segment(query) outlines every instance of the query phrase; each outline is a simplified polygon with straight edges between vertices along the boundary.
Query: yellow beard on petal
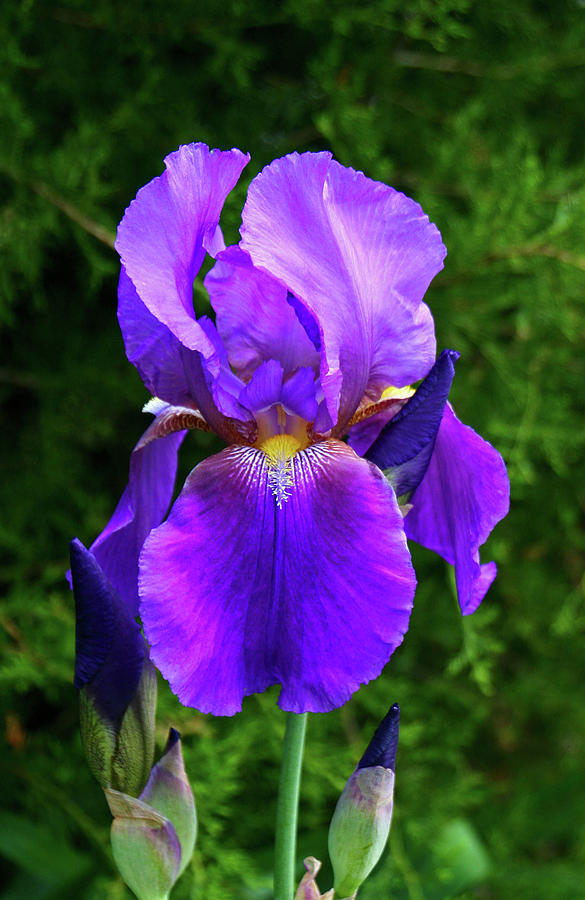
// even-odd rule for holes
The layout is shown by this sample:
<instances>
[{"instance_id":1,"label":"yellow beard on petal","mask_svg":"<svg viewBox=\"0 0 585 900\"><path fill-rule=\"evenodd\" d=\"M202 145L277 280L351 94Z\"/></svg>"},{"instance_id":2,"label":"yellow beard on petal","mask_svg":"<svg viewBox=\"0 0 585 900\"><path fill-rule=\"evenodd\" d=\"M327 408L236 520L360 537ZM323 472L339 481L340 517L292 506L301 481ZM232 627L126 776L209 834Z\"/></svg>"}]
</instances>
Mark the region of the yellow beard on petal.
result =
<instances>
[{"instance_id":1,"label":"yellow beard on petal","mask_svg":"<svg viewBox=\"0 0 585 900\"><path fill-rule=\"evenodd\" d=\"M260 449L265 453L268 470L268 484L274 495L278 508L281 509L284 502L288 501L293 486L292 473L292 458L303 447L297 438L289 434L278 434L270 437L260 445Z\"/></svg>"}]
</instances>

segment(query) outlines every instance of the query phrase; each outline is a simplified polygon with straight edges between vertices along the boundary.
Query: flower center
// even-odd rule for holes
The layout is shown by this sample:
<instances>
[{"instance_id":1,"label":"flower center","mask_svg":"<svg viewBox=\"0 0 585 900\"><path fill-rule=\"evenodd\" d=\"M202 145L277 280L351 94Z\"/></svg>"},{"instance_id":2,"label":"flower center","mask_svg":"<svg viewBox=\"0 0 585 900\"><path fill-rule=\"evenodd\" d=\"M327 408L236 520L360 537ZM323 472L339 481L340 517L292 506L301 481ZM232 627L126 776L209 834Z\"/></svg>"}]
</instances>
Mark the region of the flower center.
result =
<instances>
[{"instance_id":1,"label":"flower center","mask_svg":"<svg viewBox=\"0 0 585 900\"><path fill-rule=\"evenodd\" d=\"M277 507L281 509L283 505L290 497L293 485L292 474L292 458L303 447L297 438L290 434L283 433L271 436L260 445L260 449L265 453L268 470L268 483L275 497Z\"/></svg>"}]
</instances>

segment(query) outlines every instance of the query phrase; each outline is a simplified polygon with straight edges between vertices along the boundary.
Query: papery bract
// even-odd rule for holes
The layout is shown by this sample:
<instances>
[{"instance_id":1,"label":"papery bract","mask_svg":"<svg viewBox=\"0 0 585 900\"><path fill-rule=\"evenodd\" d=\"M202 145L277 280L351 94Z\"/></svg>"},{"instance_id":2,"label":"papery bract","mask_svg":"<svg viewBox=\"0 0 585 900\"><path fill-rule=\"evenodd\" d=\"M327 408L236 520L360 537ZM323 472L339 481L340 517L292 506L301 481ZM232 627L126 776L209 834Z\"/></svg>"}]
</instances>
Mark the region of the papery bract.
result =
<instances>
[{"instance_id":1,"label":"papery bract","mask_svg":"<svg viewBox=\"0 0 585 900\"><path fill-rule=\"evenodd\" d=\"M182 874L192 856L197 834L197 819L194 798L184 765L179 733L171 727L165 750L161 758L152 769L148 782L140 795L140 799L166 817L174 826L181 848L181 859L178 875Z\"/></svg>"},{"instance_id":2,"label":"papery bract","mask_svg":"<svg viewBox=\"0 0 585 900\"><path fill-rule=\"evenodd\" d=\"M321 862L313 857L308 857L303 860L306 872L301 881L295 894L295 900L333 900L334 894L333 888L325 893L327 894L321 894L317 884L316 879L321 867Z\"/></svg>"},{"instance_id":3,"label":"papery bract","mask_svg":"<svg viewBox=\"0 0 585 900\"><path fill-rule=\"evenodd\" d=\"M134 615L137 601L153 659L183 703L217 714L236 713L246 695L280 682L280 706L291 711L326 711L344 702L359 685L377 676L406 632L416 585L405 534L438 551L455 565L463 612L477 605L492 578L493 563L480 569L476 550L507 509L507 479L500 455L468 429L460 450L446 400L456 354L449 350L436 361L433 319L422 297L446 255L439 232L416 203L393 189L337 164L328 153L291 154L270 164L250 183L238 245L225 248L218 222L223 203L249 158L237 150L219 152L194 143L166 157L166 171L139 191L120 224L116 245L122 260L118 313L127 353L155 400L146 406L155 417L132 453L129 485L109 525L92 547ZM165 522L173 490L177 452L187 429L213 430L228 447L194 468ZM206 251L217 260L205 280L217 321L195 314L192 288ZM409 506L399 506L392 484L407 495ZM466 455L454 483L452 469L463 449ZM408 385L425 378L417 394Z\"/></svg>"},{"instance_id":4,"label":"papery bract","mask_svg":"<svg viewBox=\"0 0 585 900\"><path fill-rule=\"evenodd\" d=\"M167 900L170 891L179 876L181 848L176 830L170 820L142 801L108 788L105 792L113 817L110 836L114 860L123 879L139 900Z\"/></svg>"},{"instance_id":5,"label":"papery bract","mask_svg":"<svg viewBox=\"0 0 585 900\"><path fill-rule=\"evenodd\" d=\"M139 797L135 798L116 790L106 789L106 798L114 818L111 828L111 841L115 861L124 880L140 900L164 900L191 859L196 839L197 820L193 795L184 767L179 733L171 728L163 756L152 769L147 783Z\"/></svg>"}]
</instances>

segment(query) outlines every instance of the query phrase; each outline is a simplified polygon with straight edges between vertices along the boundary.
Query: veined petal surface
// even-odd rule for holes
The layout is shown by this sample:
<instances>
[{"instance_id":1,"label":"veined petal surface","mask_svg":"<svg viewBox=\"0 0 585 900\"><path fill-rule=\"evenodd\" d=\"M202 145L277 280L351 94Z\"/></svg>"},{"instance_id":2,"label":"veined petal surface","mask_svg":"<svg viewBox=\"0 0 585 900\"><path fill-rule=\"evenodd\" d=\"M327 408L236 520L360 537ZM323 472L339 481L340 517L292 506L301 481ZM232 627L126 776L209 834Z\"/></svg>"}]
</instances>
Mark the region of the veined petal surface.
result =
<instances>
[{"instance_id":1,"label":"veined petal surface","mask_svg":"<svg viewBox=\"0 0 585 900\"><path fill-rule=\"evenodd\" d=\"M291 460L290 498L278 508L273 494L266 454L254 448L233 446L201 463L190 475L166 522L149 534L140 558L141 615L153 660L184 704L214 714L230 715L240 710L243 697L279 682L282 686L278 705L294 712L330 710L345 702L359 686L377 676L406 632L416 582L394 493L378 470L339 441L326 441L298 453Z\"/></svg>"},{"instance_id":2,"label":"veined petal surface","mask_svg":"<svg viewBox=\"0 0 585 900\"><path fill-rule=\"evenodd\" d=\"M133 616L138 614L138 559L141 548L148 533L163 520L171 501L176 477L178 449L186 434L185 430L159 437L149 427L133 451L130 460L129 481L111 518L104 530L93 543L90 549L107 577L124 601Z\"/></svg>"},{"instance_id":3,"label":"veined petal surface","mask_svg":"<svg viewBox=\"0 0 585 900\"><path fill-rule=\"evenodd\" d=\"M295 153L272 162L251 183L243 213L241 246L250 256L255 265L281 281L318 322L321 338L321 381L332 424L345 425L366 393L377 395L389 384L404 386L425 376L435 358L434 321L422 298L432 278L442 267L446 251L439 233L417 203L391 188L332 160L330 153Z\"/></svg>"},{"instance_id":4,"label":"veined petal surface","mask_svg":"<svg viewBox=\"0 0 585 900\"><path fill-rule=\"evenodd\" d=\"M496 565L492 562L480 566L479 549L497 523L507 514L509 507L509 481L503 459L495 449L456 417L448 403L445 408L431 459L425 476L412 497L412 509L405 518L405 529L408 537L436 552L455 567L455 574L460 607L464 616L476 610L496 575Z\"/></svg>"},{"instance_id":5,"label":"veined petal surface","mask_svg":"<svg viewBox=\"0 0 585 900\"><path fill-rule=\"evenodd\" d=\"M214 357L214 346L197 323L193 306L193 283L203 261L207 247L219 248L217 227L225 199L237 181L250 157L235 149L228 151L211 150L205 145L200 143L183 146L165 158L166 171L143 187L129 206L119 227L116 246L127 274L146 308L188 348L201 352L206 359Z\"/></svg>"}]
</instances>

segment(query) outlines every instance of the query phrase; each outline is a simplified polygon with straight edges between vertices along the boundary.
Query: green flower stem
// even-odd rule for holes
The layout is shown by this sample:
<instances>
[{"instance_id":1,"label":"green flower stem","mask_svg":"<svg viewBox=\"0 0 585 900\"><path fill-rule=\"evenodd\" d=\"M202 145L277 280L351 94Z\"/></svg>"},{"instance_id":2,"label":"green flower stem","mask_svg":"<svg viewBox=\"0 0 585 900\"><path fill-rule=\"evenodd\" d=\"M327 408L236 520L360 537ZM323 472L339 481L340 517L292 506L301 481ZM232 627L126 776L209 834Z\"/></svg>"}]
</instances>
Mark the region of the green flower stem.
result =
<instances>
[{"instance_id":1,"label":"green flower stem","mask_svg":"<svg viewBox=\"0 0 585 900\"><path fill-rule=\"evenodd\" d=\"M286 725L279 788L276 823L274 893L275 900L293 900L295 889L295 866L298 804L307 716L307 712L300 715L288 712Z\"/></svg>"}]
</instances>

